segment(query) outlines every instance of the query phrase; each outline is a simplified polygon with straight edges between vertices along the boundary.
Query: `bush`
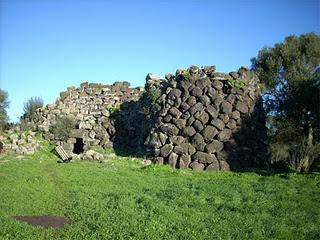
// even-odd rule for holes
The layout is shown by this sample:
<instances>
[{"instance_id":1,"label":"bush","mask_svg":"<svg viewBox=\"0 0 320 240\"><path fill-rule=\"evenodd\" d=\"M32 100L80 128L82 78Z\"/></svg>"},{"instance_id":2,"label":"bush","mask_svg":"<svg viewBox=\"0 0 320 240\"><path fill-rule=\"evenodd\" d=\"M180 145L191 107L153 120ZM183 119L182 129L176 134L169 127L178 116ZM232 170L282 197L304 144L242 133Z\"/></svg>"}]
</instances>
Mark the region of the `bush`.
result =
<instances>
[{"instance_id":1,"label":"bush","mask_svg":"<svg viewBox=\"0 0 320 240\"><path fill-rule=\"evenodd\" d=\"M23 107L24 113L23 118L33 122L35 122L37 119L36 111L37 109L42 107L43 106L43 102L42 98L38 97L32 97L24 103L24 109Z\"/></svg>"},{"instance_id":2,"label":"bush","mask_svg":"<svg viewBox=\"0 0 320 240\"><path fill-rule=\"evenodd\" d=\"M159 88L153 87L149 89L146 94L147 94L147 97L150 103L153 107L158 107L160 103L161 91Z\"/></svg>"},{"instance_id":3,"label":"bush","mask_svg":"<svg viewBox=\"0 0 320 240\"><path fill-rule=\"evenodd\" d=\"M308 145L306 138L300 141L296 142L292 142L288 144L273 143L270 147L270 150L272 154L272 162L275 169L281 171L286 171L293 170L297 172L309 172L310 169L315 159L320 156L320 143L316 143L312 145Z\"/></svg>"},{"instance_id":4,"label":"bush","mask_svg":"<svg viewBox=\"0 0 320 240\"><path fill-rule=\"evenodd\" d=\"M75 122L73 118L66 116L61 116L57 117L55 124L51 125L49 130L54 136L60 140L65 141L69 138L70 133L75 127Z\"/></svg>"},{"instance_id":5,"label":"bush","mask_svg":"<svg viewBox=\"0 0 320 240\"><path fill-rule=\"evenodd\" d=\"M1 89L0 90L0 132L2 131L6 128L8 119L7 113L6 109L7 109L9 105L8 96L7 92Z\"/></svg>"}]
</instances>

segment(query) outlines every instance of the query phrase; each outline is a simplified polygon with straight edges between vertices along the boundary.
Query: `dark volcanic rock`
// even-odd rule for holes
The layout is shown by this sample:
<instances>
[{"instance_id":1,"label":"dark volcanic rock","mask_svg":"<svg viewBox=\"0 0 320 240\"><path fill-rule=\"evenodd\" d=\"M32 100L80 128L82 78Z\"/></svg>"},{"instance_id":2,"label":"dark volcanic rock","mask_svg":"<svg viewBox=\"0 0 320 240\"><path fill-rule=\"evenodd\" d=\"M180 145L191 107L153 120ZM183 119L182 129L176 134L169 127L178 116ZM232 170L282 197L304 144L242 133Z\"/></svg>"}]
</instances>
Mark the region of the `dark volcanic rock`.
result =
<instances>
[{"instance_id":1,"label":"dark volcanic rock","mask_svg":"<svg viewBox=\"0 0 320 240\"><path fill-rule=\"evenodd\" d=\"M204 152L197 152L192 156L194 157L192 157L194 161L198 161L197 162L206 164L207 163L211 163L217 160L218 159L214 156L216 155L206 153Z\"/></svg>"},{"instance_id":2,"label":"dark volcanic rock","mask_svg":"<svg viewBox=\"0 0 320 240\"><path fill-rule=\"evenodd\" d=\"M211 140L216 136L218 132L216 128L212 126L208 125L209 126L206 126L202 132L202 135L205 141L207 142Z\"/></svg>"},{"instance_id":3,"label":"dark volcanic rock","mask_svg":"<svg viewBox=\"0 0 320 240\"><path fill-rule=\"evenodd\" d=\"M203 151L205 146L205 143L203 138L201 134L197 133L192 137L191 144L197 149L195 150L202 151Z\"/></svg>"},{"instance_id":4,"label":"dark volcanic rock","mask_svg":"<svg viewBox=\"0 0 320 240\"><path fill-rule=\"evenodd\" d=\"M224 145L223 143L217 140L213 140L211 143L207 144L205 148L206 152L210 153L214 153L219 152L223 149Z\"/></svg>"}]
</instances>

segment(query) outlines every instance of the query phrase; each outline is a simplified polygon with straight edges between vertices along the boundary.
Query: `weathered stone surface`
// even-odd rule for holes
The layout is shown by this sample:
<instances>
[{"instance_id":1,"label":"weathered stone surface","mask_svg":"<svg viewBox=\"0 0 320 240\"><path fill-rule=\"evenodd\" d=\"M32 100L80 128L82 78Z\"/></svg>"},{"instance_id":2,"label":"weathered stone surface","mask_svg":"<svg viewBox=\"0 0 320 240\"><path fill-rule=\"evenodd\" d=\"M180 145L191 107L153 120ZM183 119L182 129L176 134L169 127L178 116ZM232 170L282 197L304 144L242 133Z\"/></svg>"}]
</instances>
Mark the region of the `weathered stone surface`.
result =
<instances>
[{"instance_id":1,"label":"weathered stone surface","mask_svg":"<svg viewBox=\"0 0 320 240\"><path fill-rule=\"evenodd\" d=\"M172 116L176 118L181 118L179 117L183 114L175 107L172 107L169 111Z\"/></svg>"},{"instance_id":2,"label":"weathered stone surface","mask_svg":"<svg viewBox=\"0 0 320 240\"><path fill-rule=\"evenodd\" d=\"M175 146L173 151L178 154L180 155L184 154L188 154L188 143L182 143L182 144Z\"/></svg>"},{"instance_id":3,"label":"weathered stone surface","mask_svg":"<svg viewBox=\"0 0 320 240\"><path fill-rule=\"evenodd\" d=\"M178 157L179 157L176 153L172 152L169 157L168 161L169 165L173 168L176 168L177 163L178 159Z\"/></svg>"},{"instance_id":4,"label":"weathered stone surface","mask_svg":"<svg viewBox=\"0 0 320 240\"><path fill-rule=\"evenodd\" d=\"M205 106L206 106L206 107L210 105L211 102L210 101L209 97L208 97L205 95L199 97L199 101Z\"/></svg>"},{"instance_id":5,"label":"weathered stone surface","mask_svg":"<svg viewBox=\"0 0 320 240\"><path fill-rule=\"evenodd\" d=\"M165 144L160 150L160 156L162 157L166 157L170 154L173 149L173 146L170 144Z\"/></svg>"},{"instance_id":6,"label":"weathered stone surface","mask_svg":"<svg viewBox=\"0 0 320 240\"><path fill-rule=\"evenodd\" d=\"M220 81L217 80L213 81L212 85L215 89L220 90L223 88L223 83Z\"/></svg>"},{"instance_id":7,"label":"weathered stone surface","mask_svg":"<svg viewBox=\"0 0 320 240\"><path fill-rule=\"evenodd\" d=\"M196 133L195 129L191 126L187 127L183 129L182 130L182 135L187 137L188 136L190 137L196 134Z\"/></svg>"},{"instance_id":8,"label":"weathered stone surface","mask_svg":"<svg viewBox=\"0 0 320 240\"><path fill-rule=\"evenodd\" d=\"M202 132L202 135L205 141L207 142L211 140L216 136L218 132L216 128L212 126L208 125L209 126L206 126Z\"/></svg>"},{"instance_id":9,"label":"weathered stone surface","mask_svg":"<svg viewBox=\"0 0 320 240\"><path fill-rule=\"evenodd\" d=\"M217 140L213 140L212 142L206 145L205 150L206 152L210 153L214 153L219 152L223 149L224 145L223 143Z\"/></svg>"},{"instance_id":10,"label":"weathered stone surface","mask_svg":"<svg viewBox=\"0 0 320 240\"><path fill-rule=\"evenodd\" d=\"M211 124L215 127L220 130L223 130L225 126L224 122L220 119L215 119L211 121Z\"/></svg>"},{"instance_id":11,"label":"weathered stone surface","mask_svg":"<svg viewBox=\"0 0 320 240\"><path fill-rule=\"evenodd\" d=\"M219 171L220 169L219 163L218 160L213 161L210 165L209 164L206 168L206 170L209 171Z\"/></svg>"},{"instance_id":12,"label":"weathered stone surface","mask_svg":"<svg viewBox=\"0 0 320 240\"><path fill-rule=\"evenodd\" d=\"M180 155L179 163L179 167L180 169L184 169L188 168L188 167L191 162L191 156L189 155L182 155L181 157Z\"/></svg>"},{"instance_id":13,"label":"weathered stone surface","mask_svg":"<svg viewBox=\"0 0 320 240\"><path fill-rule=\"evenodd\" d=\"M193 125L194 129L198 132L202 131L204 127L202 123L198 120L195 120L193 123Z\"/></svg>"},{"instance_id":14,"label":"weathered stone surface","mask_svg":"<svg viewBox=\"0 0 320 240\"><path fill-rule=\"evenodd\" d=\"M193 161L190 165L189 163L189 167L196 171L202 171L204 169L205 165L195 161Z\"/></svg>"},{"instance_id":15,"label":"weathered stone surface","mask_svg":"<svg viewBox=\"0 0 320 240\"><path fill-rule=\"evenodd\" d=\"M220 161L220 170L223 171L230 171L230 165L225 161Z\"/></svg>"},{"instance_id":16,"label":"weathered stone surface","mask_svg":"<svg viewBox=\"0 0 320 240\"><path fill-rule=\"evenodd\" d=\"M192 157L193 161L198 161L196 162L207 164L207 163L211 163L217 160L215 156L216 155L210 154L203 152L198 151L198 152L195 153Z\"/></svg>"},{"instance_id":17,"label":"weathered stone surface","mask_svg":"<svg viewBox=\"0 0 320 240\"><path fill-rule=\"evenodd\" d=\"M199 111L201 112L197 112L194 116L195 118L199 120L202 124L206 124L209 120L209 115L204 111Z\"/></svg>"},{"instance_id":18,"label":"weathered stone surface","mask_svg":"<svg viewBox=\"0 0 320 240\"><path fill-rule=\"evenodd\" d=\"M196 98L193 96L192 96L187 99L187 103L190 107L194 106L197 102Z\"/></svg>"},{"instance_id":19,"label":"weathered stone surface","mask_svg":"<svg viewBox=\"0 0 320 240\"><path fill-rule=\"evenodd\" d=\"M197 133L192 137L191 144L197 149L195 150L202 151L203 151L205 146L205 143L203 138L201 134Z\"/></svg>"},{"instance_id":20,"label":"weathered stone surface","mask_svg":"<svg viewBox=\"0 0 320 240\"><path fill-rule=\"evenodd\" d=\"M173 119L174 124L178 127L177 128L181 130L181 129L185 128L186 124L186 120L184 119Z\"/></svg>"},{"instance_id":21,"label":"weathered stone surface","mask_svg":"<svg viewBox=\"0 0 320 240\"><path fill-rule=\"evenodd\" d=\"M238 111L234 111L232 112L230 117L236 120L240 118L240 112Z\"/></svg>"},{"instance_id":22,"label":"weathered stone surface","mask_svg":"<svg viewBox=\"0 0 320 240\"><path fill-rule=\"evenodd\" d=\"M192 115L194 115L196 112L200 112L204 110L204 105L203 107L202 103L199 102L197 103L189 109L189 113Z\"/></svg>"},{"instance_id":23,"label":"weathered stone surface","mask_svg":"<svg viewBox=\"0 0 320 240\"><path fill-rule=\"evenodd\" d=\"M224 128L226 129L224 129L217 135L217 139L220 141L226 141L231 138L232 133L230 129Z\"/></svg>"},{"instance_id":24,"label":"weathered stone surface","mask_svg":"<svg viewBox=\"0 0 320 240\"><path fill-rule=\"evenodd\" d=\"M236 103L236 104L235 108L240 112L246 114L244 113L248 113L248 106L247 106L243 103L239 101Z\"/></svg>"},{"instance_id":25,"label":"weathered stone surface","mask_svg":"<svg viewBox=\"0 0 320 240\"><path fill-rule=\"evenodd\" d=\"M179 131L179 130L174 124L166 123L168 124L164 124L160 127L161 131L169 136L173 136L178 135Z\"/></svg>"},{"instance_id":26,"label":"weathered stone surface","mask_svg":"<svg viewBox=\"0 0 320 240\"><path fill-rule=\"evenodd\" d=\"M194 87L191 92L191 95L197 97L202 95L202 90L198 87Z\"/></svg>"},{"instance_id":27,"label":"weathered stone surface","mask_svg":"<svg viewBox=\"0 0 320 240\"><path fill-rule=\"evenodd\" d=\"M232 105L228 102L224 101L223 103L222 101L221 108L222 112L228 114L232 112Z\"/></svg>"}]
</instances>

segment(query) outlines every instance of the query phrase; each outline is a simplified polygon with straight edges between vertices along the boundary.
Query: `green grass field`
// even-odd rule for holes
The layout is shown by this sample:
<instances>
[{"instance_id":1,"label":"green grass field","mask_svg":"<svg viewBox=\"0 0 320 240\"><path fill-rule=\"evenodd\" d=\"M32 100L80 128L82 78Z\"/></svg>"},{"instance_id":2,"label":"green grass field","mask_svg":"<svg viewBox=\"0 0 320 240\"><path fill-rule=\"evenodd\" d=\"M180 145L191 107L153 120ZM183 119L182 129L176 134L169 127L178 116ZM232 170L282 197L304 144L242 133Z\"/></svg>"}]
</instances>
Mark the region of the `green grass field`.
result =
<instances>
[{"instance_id":1,"label":"green grass field","mask_svg":"<svg viewBox=\"0 0 320 240\"><path fill-rule=\"evenodd\" d=\"M320 239L320 174L299 175L295 174L278 174L269 176L253 173L201 172L173 170L166 166L152 166L144 167L139 160L132 158L116 157L103 163L84 161L61 164L57 163L58 158L49 152L50 146L45 146L42 150L32 156L19 159L15 156L0 157L0 239L103 239L223 239ZM72 220L72 224L59 229L35 227L12 219L17 215L46 215L65 216Z\"/></svg>"}]
</instances>

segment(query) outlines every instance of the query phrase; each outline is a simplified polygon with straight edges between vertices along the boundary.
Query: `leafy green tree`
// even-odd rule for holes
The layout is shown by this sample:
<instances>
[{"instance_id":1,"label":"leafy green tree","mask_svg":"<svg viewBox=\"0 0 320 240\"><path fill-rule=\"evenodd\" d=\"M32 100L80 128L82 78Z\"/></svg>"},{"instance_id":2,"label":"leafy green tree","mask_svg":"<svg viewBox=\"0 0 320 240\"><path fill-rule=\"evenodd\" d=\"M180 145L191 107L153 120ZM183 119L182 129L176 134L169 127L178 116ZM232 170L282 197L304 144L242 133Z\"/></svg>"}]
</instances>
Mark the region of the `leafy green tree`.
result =
<instances>
[{"instance_id":1,"label":"leafy green tree","mask_svg":"<svg viewBox=\"0 0 320 240\"><path fill-rule=\"evenodd\" d=\"M274 141L283 143L298 142L307 142L307 145L311 147L319 141L320 125L320 116L319 118L320 104L320 37L314 33L307 34L298 36L292 35L285 38L284 42L276 44L274 47L266 47L261 50L256 58L251 59L252 63L252 69L256 72L260 79L265 85L266 89L264 94L265 104L271 122L272 136ZM303 160L308 162L308 159Z\"/></svg>"},{"instance_id":2,"label":"leafy green tree","mask_svg":"<svg viewBox=\"0 0 320 240\"><path fill-rule=\"evenodd\" d=\"M6 125L8 120L7 111L6 109L9 107L8 95L7 92L1 89L0 90L0 131L3 131Z\"/></svg>"},{"instance_id":3,"label":"leafy green tree","mask_svg":"<svg viewBox=\"0 0 320 240\"><path fill-rule=\"evenodd\" d=\"M24 112L23 119L27 119L32 122L37 120L36 117L37 119L36 111L37 109L42 107L43 106L43 102L42 98L38 97L31 97L31 98L27 100L24 104L24 109L23 107Z\"/></svg>"}]
</instances>

